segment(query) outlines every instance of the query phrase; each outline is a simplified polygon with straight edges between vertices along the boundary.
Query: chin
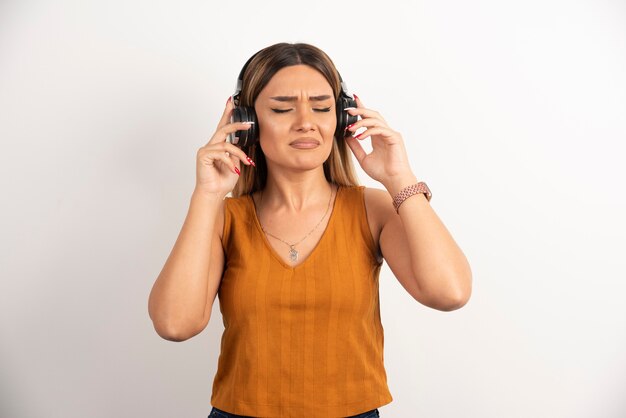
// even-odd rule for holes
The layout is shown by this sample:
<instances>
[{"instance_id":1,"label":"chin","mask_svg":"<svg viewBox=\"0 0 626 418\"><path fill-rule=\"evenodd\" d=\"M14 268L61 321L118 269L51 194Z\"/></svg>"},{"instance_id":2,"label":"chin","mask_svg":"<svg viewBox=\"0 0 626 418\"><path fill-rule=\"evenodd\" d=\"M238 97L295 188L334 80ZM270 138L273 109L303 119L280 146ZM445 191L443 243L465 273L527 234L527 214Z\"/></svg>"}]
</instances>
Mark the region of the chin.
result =
<instances>
[{"instance_id":1,"label":"chin","mask_svg":"<svg viewBox=\"0 0 626 418\"><path fill-rule=\"evenodd\" d=\"M296 150L290 153L295 163L303 167L315 168L321 166L329 157L331 152L331 148L326 149L321 147L313 150Z\"/></svg>"},{"instance_id":2,"label":"chin","mask_svg":"<svg viewBox=\"0 0 626 418\"><path fill-rule=\"evenodd\" d=\"M289 163L288 167L292 169L302 171L306 171L315 170L321 168L326 160L317 156L314 157L312 156L308 158L304 156L298 156Z\"/></svg>"},{"instance_id":3,"label":"chin","mask_svg":"<svg viewBox=\"0 0 626 418\"><path fill-rule=\"evenodd\" d=\"M324 163L329 157L331 152L331 148L325 149L321 147L313 149L294 149L290 147L283 154L281 151L280 155L272 155L264 154L269 165L270 164L293 170L302 171L306 171L318 169L322 167Z\"/></svg>"}]
</instances>

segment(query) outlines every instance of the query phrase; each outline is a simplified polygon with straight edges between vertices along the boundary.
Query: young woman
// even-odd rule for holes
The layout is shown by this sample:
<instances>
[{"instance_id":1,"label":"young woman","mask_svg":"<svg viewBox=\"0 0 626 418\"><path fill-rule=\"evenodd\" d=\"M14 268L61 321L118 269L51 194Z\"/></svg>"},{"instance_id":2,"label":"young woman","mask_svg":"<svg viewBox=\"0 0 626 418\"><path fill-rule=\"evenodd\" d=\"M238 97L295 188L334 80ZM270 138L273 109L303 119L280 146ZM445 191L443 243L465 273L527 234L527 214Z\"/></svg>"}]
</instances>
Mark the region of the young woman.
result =
<instances>
[{"instance_id":1,"label":"young woman","mask_svg":"<svg viewBox=\"0 0 626 418\"><path fill-rule=\"evenodd\" d=\"M201 332L208 324L216 294L219 299L224 326L217 372L213 384L211 417L368 417L379 417L378 408L391 402L383 360L383 329L380 318L378 280L383 258L406 291L417 301L436 310L448 311L461 308L471 295L471 270L466 258L430 205L430 190L413 174L401 135L391 128L379 113L366 107L359 98L348 95L330 58L313 45L279 43L259 51L245 65L240 76L240 88L226 103L225 111L211 140L197 151L196 185L182 230L150 294L149 313L158 334L167 340L184 341ZM352 163L352 155L368 175L382 184L386 190L358 186ZM373 151L366 153L360 142L370 137Z\"/></svg>"}]
</instances>

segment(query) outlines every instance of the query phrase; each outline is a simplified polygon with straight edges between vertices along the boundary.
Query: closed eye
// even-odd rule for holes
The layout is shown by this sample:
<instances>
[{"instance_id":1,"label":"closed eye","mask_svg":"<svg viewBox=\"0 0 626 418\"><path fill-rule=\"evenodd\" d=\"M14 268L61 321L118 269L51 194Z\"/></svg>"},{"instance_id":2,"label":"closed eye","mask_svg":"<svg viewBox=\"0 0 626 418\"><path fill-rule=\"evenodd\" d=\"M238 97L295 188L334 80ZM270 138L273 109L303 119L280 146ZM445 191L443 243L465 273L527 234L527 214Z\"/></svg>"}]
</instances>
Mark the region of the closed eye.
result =
<instances>
[{"instance_id":1,"label":"closed eye","mask_svg":"<svg viewBox=\"0 0 626 418\"><path fill-rule=\"evenodd\" d=\"M276 113L285 113L290 111L293 109L278 109L272 108L271 110ZM314 111L321 112L329 112L331 109L331 107L326 107L328 108L317 108L313 109Z\"/></svg>"}]
</instances>

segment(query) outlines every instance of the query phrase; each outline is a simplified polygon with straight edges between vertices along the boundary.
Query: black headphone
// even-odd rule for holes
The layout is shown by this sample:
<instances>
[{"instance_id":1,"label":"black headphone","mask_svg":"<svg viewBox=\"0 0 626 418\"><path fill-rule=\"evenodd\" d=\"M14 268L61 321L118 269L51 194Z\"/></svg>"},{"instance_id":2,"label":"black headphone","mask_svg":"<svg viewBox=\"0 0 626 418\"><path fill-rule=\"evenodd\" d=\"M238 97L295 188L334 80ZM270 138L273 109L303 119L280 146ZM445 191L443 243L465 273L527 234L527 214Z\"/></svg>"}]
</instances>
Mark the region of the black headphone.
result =
<instances>
[{"instance_id":1,"label":"black headphone","mask_svg":"<svg viewBox=\"0 0 626 418\"><path fill-rule=\"evenodd\" d=\"M236 89L232 97L235 107L232 112L230 123L237 122L253 122L251 126L248 130L239 130L234 133L229 135L228 141L243 149L247 149L258 141L258 122L254 107L239 106L239 96L242 89L244 74L249 64L260 51L247 60L240 72L237 80ZM339 73L338 74L341 85L341 90L336 102L337 127L335 133L335 138L342 139L351 133L345 129L350 125L357 122L358 117L349 114L345 109L351 107L357 107L356 101L348 93L346 84Z\"/></svg>"}]
</instances>

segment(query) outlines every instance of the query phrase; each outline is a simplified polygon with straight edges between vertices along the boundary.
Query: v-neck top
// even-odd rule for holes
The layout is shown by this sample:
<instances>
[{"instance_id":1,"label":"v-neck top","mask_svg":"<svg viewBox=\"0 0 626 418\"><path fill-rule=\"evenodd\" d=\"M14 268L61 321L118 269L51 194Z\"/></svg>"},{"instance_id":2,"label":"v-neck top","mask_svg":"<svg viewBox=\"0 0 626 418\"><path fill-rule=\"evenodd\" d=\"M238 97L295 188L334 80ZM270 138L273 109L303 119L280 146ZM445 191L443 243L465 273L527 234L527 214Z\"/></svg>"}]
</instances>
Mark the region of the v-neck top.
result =
<instances>
[{"instance_id":1,"label":"v-neck top","mask_svg":"<svg viewBox=\"0 0 626 418\"><path fill-rule=\"evenodd\" d=\"M287 265L271 246L262 230L250 195L226 199L222 243L225 255L225 268L218 292L219 304L224 326L217 371L213 383L211 404L215 407L236 415L279 418L346 417L368 411L390 403L393 399L389 391L384 363L384 334L380 316L379 275L381 266L367 220L363 186L339 186L329 221L319 241L307 258L295 267Z\"/></svg>"}]
</instances>

